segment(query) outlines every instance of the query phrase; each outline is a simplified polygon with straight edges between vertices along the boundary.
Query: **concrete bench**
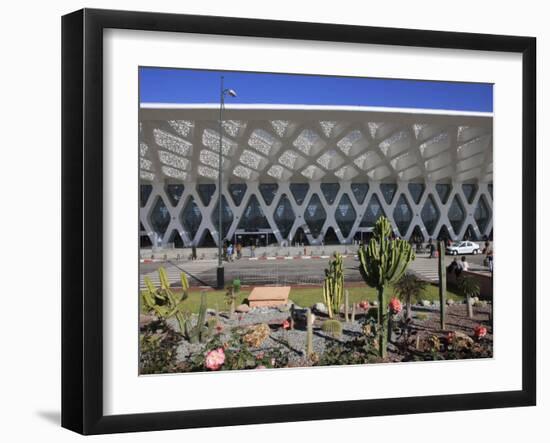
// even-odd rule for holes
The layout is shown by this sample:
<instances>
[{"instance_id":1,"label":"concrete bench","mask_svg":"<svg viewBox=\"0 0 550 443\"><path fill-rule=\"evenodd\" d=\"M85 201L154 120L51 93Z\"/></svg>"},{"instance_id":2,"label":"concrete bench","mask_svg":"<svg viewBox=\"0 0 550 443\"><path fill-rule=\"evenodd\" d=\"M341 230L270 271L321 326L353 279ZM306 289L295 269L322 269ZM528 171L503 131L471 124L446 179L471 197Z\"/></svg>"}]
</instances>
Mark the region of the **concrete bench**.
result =
<instances>
[{"instance_id":1,"label":"concrete bench","mask_svg":"<svg viewBox=\"0 0 550 443\"><path fill-rule=\"evenodd\" d=\"M284 286L280 287L254 287L248 298L250 308L257 307L273 307L285 304L287 303L290 291L290 286Z\"/></svg>"}]
</instances>

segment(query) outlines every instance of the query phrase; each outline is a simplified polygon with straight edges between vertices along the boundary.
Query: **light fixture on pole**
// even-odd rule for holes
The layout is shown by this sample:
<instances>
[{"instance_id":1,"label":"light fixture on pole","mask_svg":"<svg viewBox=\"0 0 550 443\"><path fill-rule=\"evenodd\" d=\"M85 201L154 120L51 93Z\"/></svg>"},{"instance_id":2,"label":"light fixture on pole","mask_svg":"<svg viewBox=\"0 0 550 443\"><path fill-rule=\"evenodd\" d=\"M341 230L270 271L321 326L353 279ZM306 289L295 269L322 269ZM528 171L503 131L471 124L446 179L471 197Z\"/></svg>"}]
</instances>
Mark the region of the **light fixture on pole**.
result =
<instances>
[{"instance_id":1,"label":"light fixture on pole","mask_svg":"<svg viewBox=\"0 0 550 443\"><path fill-rule=\"evenodd\" d=\"M218 257L217 280L217 285L218 289L223 289L225 285L222 251L223 236L222 223L223 214L222 203L223 196L222 189L222 167L223 155L222 157L223 143L222 137L223 129L223 113L225 97L227 95L235 98L238 94L232 89L224 89L224 77L221 75L220 96L219 132L219 145L218 168Z\"/></svg>"}]
</instances>

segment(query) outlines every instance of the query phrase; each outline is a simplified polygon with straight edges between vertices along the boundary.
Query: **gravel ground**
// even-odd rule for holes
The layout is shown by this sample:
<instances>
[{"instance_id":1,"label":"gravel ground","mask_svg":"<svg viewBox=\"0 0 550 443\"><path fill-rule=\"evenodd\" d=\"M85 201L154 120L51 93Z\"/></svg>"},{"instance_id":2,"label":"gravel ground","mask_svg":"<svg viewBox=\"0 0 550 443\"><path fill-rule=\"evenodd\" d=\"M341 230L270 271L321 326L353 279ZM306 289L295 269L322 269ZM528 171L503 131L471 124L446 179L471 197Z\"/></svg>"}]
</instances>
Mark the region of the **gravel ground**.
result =
<instances>
[{"instance_id":1,"label":"gravel ground","mask_svg":"<svg viewBox=\"0 0 550 443\"><path fill-rule=\"evenodd\" d=\"M260 307L251 309L248 313L236 313L231 320L226 313L220 313L218 317L223 326L222 340L229 338L231 329L235 327L245 327L263 323L271 325L273 333L256 349L260 351L280 347L288 350L290 362L297 364L304 356L306 349L306 340L307 332L305 326L298 324L294 330L285 330L277 327L290 317L289 305L278 308L272 308ZM326 317L319 313L315 318L313 330L313 350L319 355L324 352L326 341L336 340L320 330L322 323ZM177 349L178 361L183 361L191 355L201 351L205 344L192 344L183 339ZM361 334L362 327L360 323L344 322L343 327L343 333L339 340L343 342L354 338ZM171 319L167 323L176 330L180 330L176 320ZM295 306L296 312L305 316L305 309ZM208 318L215 315L213 311L208 311ZM194 321L197 316L193 315Z\"/></svg>"},{"instance_id":2,"label":"gravel ground","mask_svg":"<svg viewBox=\"0 0 550 443\"><path fill-rule=\"evenodd\" d=\"M257 352L274 348L287 349L290 366L302 366L305 360L306 342L306 327L298 321L294 330L286 330L277 326L290 317L289 306L277 308L255 308L246 313L236 313L231 320L226 313L220 313L218 317L223 326L222 340L229 338L231 329L238 326L245 327L263 323L269 324L272 330L270 335L258 348L250 349ZM447 307L447 326L446 331L459 331L471 335L474 327L481 324L488 328L487 340L492 340L492 323L490 319L491 306L474 307L474 319L468 319L466 304L456 304ZM338 339L328 336L321 330L321 326L326 317L322 315L316 315L313 331L313 351L319 355L323 353L328 342L336 340L343 342L354 339L362 334L362 325L359 321L342 323L343 329L342 336ZM439 306L426 306L414 305L413 310L413 319L412 328L415 334L425 337L443 332L439 329ZM177 361L184 361L192 355L202 351L205 345L200 343L192 344L185 340L181 340L177 350ZM390 361L400 361L400 355L393 353L390 346ZM173 319L168 322L173 329L179 330L177 322ZM297 308L297 312L305 315L305 309ZM216 314L212 311L208 311L208 319Z\"/></svg>"},{"instance_id":3,"label":"gravel ground","mask_svg":"<svg viewBox=\"0 0 550 443\"><path fill-rule=\"evenodd\" d=\"M246 313L236 313L231 320L226 313L219 313L219 319L223 326L223 331L221 334L222 340L229 339L231 328L238 327L244 327L262 323L274 324L276 323L280 324L289 318L289 313L288 309L284 308L279 309L275 308L255 308ZM182 361L191 355L202 350L205 344L192 344L183 339L177 349L178 361ZM178 323L172 318L169 322L170 326L179 331ZM216 314L211 310L209 310L207 319L212 317ZM193 314L193 320L195 321L197 316ZM273 341L272 347L275 343Z\"/></svg>"}]
</instances>

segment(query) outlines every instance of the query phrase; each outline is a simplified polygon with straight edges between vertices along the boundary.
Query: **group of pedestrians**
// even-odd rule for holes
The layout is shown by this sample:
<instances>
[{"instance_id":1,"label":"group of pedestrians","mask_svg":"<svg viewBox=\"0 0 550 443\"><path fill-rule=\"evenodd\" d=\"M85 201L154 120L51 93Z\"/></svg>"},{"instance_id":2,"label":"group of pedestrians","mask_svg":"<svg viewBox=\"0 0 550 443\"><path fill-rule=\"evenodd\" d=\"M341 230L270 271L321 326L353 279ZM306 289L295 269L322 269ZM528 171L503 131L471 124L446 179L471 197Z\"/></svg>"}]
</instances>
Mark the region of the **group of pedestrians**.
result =
<instances>
[{"instance_id":1,"label":"group of pedestrians","mask_svg":"<svg viewBox=\"0 0 550 443\"><path fill-rule=\"evenodd\" d=\"M483 265L489 268L492 273L493 269L494 254L492 246L490 241L485 237L484 247L481 253L485 255ZM460 262L455 257L452 262L448 267L449 272L456 272L457 276L463 271L467 271L469 267L468 263L465 256L462 256ZM434 258L438 256L438 252L435 244L431 238L430 238L428 242L427 247L429 254L429 258ZM451 242L450 238L446 240L446 246L450 246L452 242ZM421 243L417 243L417 253L421 248Z\"/></svg>"},{"instance_id":2,"label":"group of pedestrians","mask_svg":"<svg viewBox=\"0 0 550 443\"><path fill-rule=\"evenodd\" d=\"M447 272L450 273L454 273L457 278L461 275L463 271L468 271L469 269L469 265L467 261L465 256L462 256L459 262L455 256L452 261L447 268Z\"/></svg>"},{"instance_id":3,"label":"group of pedestrians","mask_svg":"<svg viewBox=\"0 0 550 443\"><path fill-rule=\"evenodd\" d=\"M223 256L226 261L231 262L242 257L242 246L239 242L234 247L232 243L229 243L225 242L223 248Z\"/></svg>"}]
</instances>

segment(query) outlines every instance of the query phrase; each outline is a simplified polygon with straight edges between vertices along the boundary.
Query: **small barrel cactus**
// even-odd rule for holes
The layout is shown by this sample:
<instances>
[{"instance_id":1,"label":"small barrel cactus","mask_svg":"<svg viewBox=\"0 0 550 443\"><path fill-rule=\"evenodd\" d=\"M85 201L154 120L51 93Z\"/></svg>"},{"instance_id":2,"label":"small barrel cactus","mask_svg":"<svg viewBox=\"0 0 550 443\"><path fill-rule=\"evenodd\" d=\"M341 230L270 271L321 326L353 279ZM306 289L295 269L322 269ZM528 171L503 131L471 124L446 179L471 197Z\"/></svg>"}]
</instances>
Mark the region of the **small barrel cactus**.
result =
<instances>
[{"instance_id":1,"label":"small barrel cactus","mask_svg":"<svg viewBox=\"0 0 550 443\"><path fill-rule=\"evenodd\" d=\"M322 331L327 334L333 337L337 338L341 337L342 333L342 324L337 320L333 319L329 319L324 322L321 327Z\"/></svg>"}]
</instances>

